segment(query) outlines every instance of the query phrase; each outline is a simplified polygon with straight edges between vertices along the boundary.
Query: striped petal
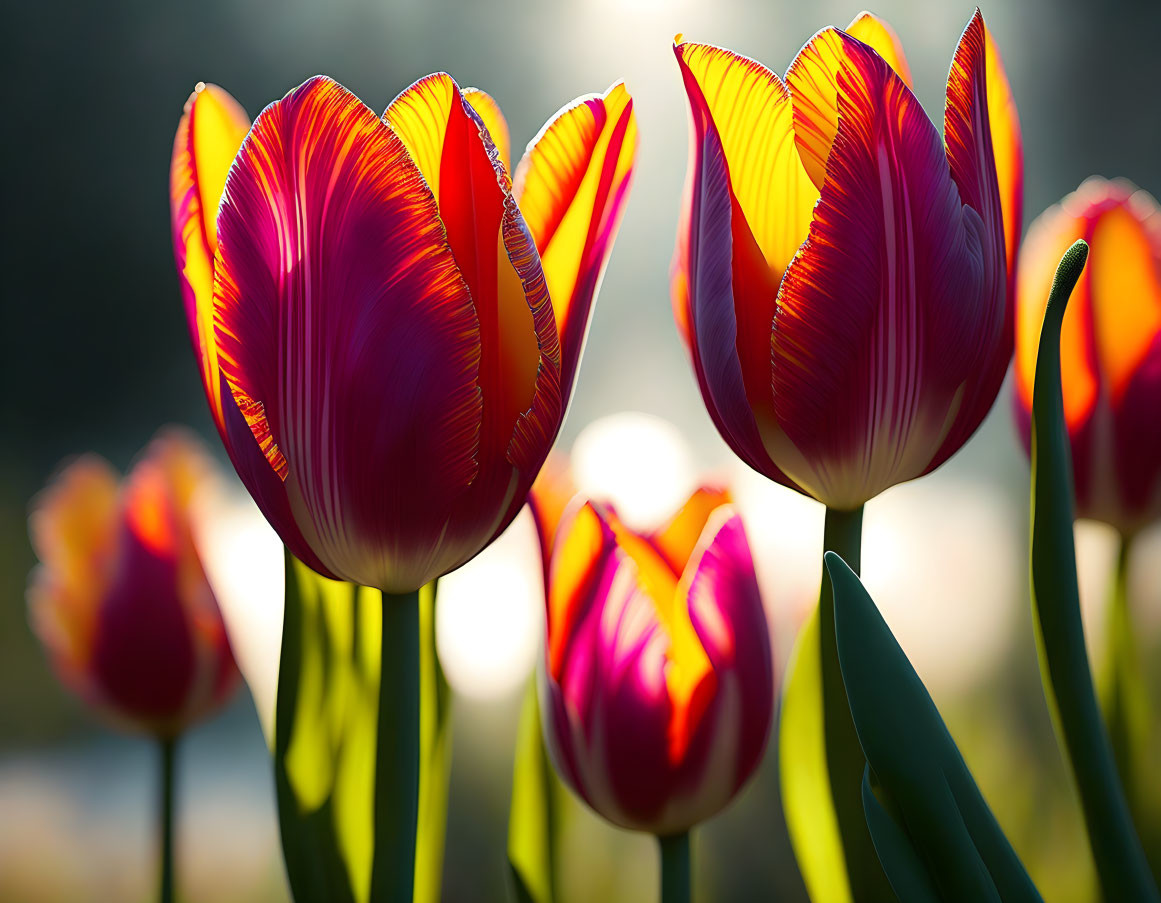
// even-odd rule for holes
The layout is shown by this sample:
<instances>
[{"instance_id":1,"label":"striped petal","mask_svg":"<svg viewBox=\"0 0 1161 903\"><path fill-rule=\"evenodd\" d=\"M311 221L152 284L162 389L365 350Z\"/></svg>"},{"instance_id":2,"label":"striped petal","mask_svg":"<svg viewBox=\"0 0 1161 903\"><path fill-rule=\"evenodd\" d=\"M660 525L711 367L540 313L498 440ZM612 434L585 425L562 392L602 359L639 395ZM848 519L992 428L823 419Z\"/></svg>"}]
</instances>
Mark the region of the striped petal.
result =
<instances>
[{"instance_id":1,"label":"striped petal","mask_svg":"<svg viewBox=\"0 0 1161 903\"><path fill-rule=\"evenodd\" d=\"M977 9L965 30L955 53L948 79L944 131L948 164L962 201L982 217L983 229L980 235L983 255L985 304L977 310L979 317L970 335L982 353L979 376L967 384L959 413L932 465L936 467L963 445L990 410L1007 371L1013 351L1014 296L1008 291L1009 279L1007 238L991 135L987 66L987 35L982 17Z\"/></svg>"},{"instance_id":2,"label":"striped petal","mask_svg":"<svg viewBox=\"0 0 1161 903\"><path fill-rule=\"evenodd\" d=\"M632 99L623 83L617 83L603 95L579 98L550 119L532 141L518 167L515 179L515 193L541 258L555 317L561 352L561 384L565 405L571 396L595 298L618 229L628 195L637 145L637 129Z\"/></svg>"},{"instance_id":3,"label":"striped petal","mask_svg":"<svg viewBox=\"0 0 1161 903\"><path fill-rule=\"evenodd\" d=\"M681 583L693 628L710 661L717 680L717 694L690 740L690 752L701 753L700 774L714 776L719 785L715 792L733 797L761 762L773 717L775 682L768 625L742 520L730 505L715 509L690 559ZM730 736L731 743L718 743L714 735ZM736 699L736 710L724 701Z\"/></svg>"},{"instance_id":4,"label":"striped petal","mask_svg":"<svg viewBox=\"0 0 1161 903\"><path fill-rule=\"evenodd\" d=\"M851 43L842 39L843 32L833 27L827 27L818 32L801 49L786 71L786 83L792 98L794 135L804 168L814 184L820 191L826 179L828 158L838 130L839 110L839 73L851 66L847 51ZM897 36L888 23L864 11L849 25L846 33L876 52L907 86L911 87L911 74Z\"/></svg>"},{"instance_id":5,"label":"striped petal","mask_svg":"<svg viewBox=\"0 0 1161 903\"><path fill-rule=\"evenodd\" d=\"M769 341L778 281L755 238L732 187L730 169L714 116L692 68L684 62L687 53L692 54L702 70L714 74L714 95L728 103L730 93L720 93L718 85L726 81L748 86L742 97L762 93L770 103L752 104L752 115L763 121L772 114L786 118L784 91L779 95L776 77L744 58L699 45L676 44L674 48L689 102L691 133L690 156L675 258L674 301L676 316L686 336L703 399L720 435L747 464L774 480L787 482L768 454L762 433L773 426ZM731 131L741 140L745 125L730 115Z\"/></svg>"},{"instance_id":6,"label":"striped petal","mask_svg":"<svg viewBox=\"0 0 1161 903\"><path fill-rule=\"evenodd\" d=\"M683 830L721 810L753 770L762 752L771 717L773 692L768 635L752 565L738 518L725 508L704 531L690 565L678 583L671 573L661 586L658 575L669 570L647 543L624 530L607 511L585 504L562 523L562 541L553 565L553 583L569 574L570 544L583 549L584 579L567 581L578 601L564 652L555 658L550 641L559 622L549 621L550 657L546 695L548 747L563 776L599 813L621 826L663 834Z\"/></svg>"},{"instance_id":7,"label":"striped petal","mask_svg":"<svg viewBox=\"0 0 1161 903\"><path fill-rule=\"evenodd\" d=\"M913 88L912 76L903 49L901 42L893 28L884 19L864 10L845 29L846 33L874 49L895 72L909 88Z\"/></svg>"},{"instance_id":8,"label":"striped petal","mask_svg":"<svg viewBox=\"0 0 1161 903\"><path fill-rule=\"evenodd\" d=\"M474 533L485 520L489 539L500 532L518 512L561 424L560 348L544 271L487 127L450 76L439 72L418 82L394 100L382 117L401 140L432 189L457 267L468 285L479 322L481 353L479 375L483 403L478 477L462 501L460 514L451 525L453 543L469 525Z\"/></svg>"},{"instance_id":9,"label":"striped petal","mask_svg":"<svg viewBox=\"0 0 1161 903\"><path fill-rule=\"evenodd\" d=\"M481 431L480 322L441 225L435 199L400 139L354 96L330 79L315 77L262 112L233 164L218 220L220 246L216 263L215 324L221 367L237 405L272 468L283 478L288 507L307 545L332 575L393 592L412 590L448 569L468 552L445 539L453 508L475 479ZM293 536L281 535L297 555Z\"/></svg>"},{"instance_id":10,"label":"striped petal","mask_svg":"<svg viewBox=\"0 0 1161 903\"><path fill-rule=\"evenodd\" d=\"M778 440L775 459L798 484L831 507L854 508L887 487L924 473L942 444L960 408L966 384L974 378L988 347L983 340L996 318L983 291L985 267L981 257L981 217L962 205L936 130L909 89L874 50L838 31L838 132L827 163L827 174L806 245L788 270L780 288L773 337L775 410L785 436Z\"/></svg>"},{"instance_id":11,"label":"striped petal","mask_svg":"<svg viewBox=\"0 0 1161 903\"><path fill-rule=\"evenodd\" d=\"M216 217L228 171L251 124L244 111L228 93L214 85L199 84L187 102L176 135L170 169L171 226L175 257L191 340L200 368L204 388L215 424L223 437L225 428L216 349L213 332L213 264L217 246Z\"/></svg>"}]
</instances>

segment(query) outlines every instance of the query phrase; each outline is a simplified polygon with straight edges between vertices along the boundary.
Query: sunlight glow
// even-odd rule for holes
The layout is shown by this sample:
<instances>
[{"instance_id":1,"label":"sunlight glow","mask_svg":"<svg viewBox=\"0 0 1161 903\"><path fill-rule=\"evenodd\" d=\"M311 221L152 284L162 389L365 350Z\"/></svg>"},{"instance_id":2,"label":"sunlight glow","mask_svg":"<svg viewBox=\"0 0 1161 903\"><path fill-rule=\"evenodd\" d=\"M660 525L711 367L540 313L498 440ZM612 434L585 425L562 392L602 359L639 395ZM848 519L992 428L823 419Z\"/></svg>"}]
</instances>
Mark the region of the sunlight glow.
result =
<instances>
[{"instance_id":1,"label":"sunlight glow","mask_svg":"<svg viewBox=\"0 0 1161 903\"><path fill-rule=\"evenodd\" d=\"M689 448L680 431L667 421L648 414L626 411L601 418L588 425L578 436L572 450L571 464L578 491L588 497L612 501L623 522L632 529L647 529L655 526L681 507L696 486L697 477Z\"/></svg>"},{"instance_id":2,"label":"sunlight glow","mask_svg":"<svg viewBox=\"0 0 1161 903\"><path fill-rule=\"evenodd\" d=\"M455 693L477 699L494 699L508 695L522 685L533 669L543 630L543 603L540 559L534 524L530 512L526 506L505 533L471 562L439 580L436 614L437 649L446 676Z\"/></svg>"},{"instance_id":3,"label":"sunlight glow","mask_svg":"<svg viewBox=\"0 0 1161 903\"><path fill-rule=\"evenodd\" d=\"M284 560L282 543L249 496L236 487L229 487L222 480L203 487L195 501L195 528L205 570L216 595L237 664L250 690L268 743L273 743L273 725L281 642L284 587Z\"/></svg>"}]
</instances>

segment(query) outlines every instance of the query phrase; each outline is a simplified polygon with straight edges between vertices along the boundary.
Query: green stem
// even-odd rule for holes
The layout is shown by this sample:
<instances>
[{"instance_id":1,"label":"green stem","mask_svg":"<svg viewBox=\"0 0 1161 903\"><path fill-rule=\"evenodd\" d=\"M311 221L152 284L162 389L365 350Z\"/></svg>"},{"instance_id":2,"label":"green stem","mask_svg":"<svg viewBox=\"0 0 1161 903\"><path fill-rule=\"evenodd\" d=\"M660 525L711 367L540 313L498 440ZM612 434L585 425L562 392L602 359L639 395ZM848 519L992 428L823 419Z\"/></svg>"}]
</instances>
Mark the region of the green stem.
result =
<instances>
[{"instance_id":1,"label":"green stem","mask_svg":"<svg viewBox=\"0 0 1161 903\"><path fill-rule=\"evenodd\" d=\"M370 903L409 903L413 899L419 793L420 746L420 623L419 592L397 595L383 593L381 672L373 806L374 840Z\"/></svg>"},{"instance_id":2,"label":"green stem","mask_svg":"<svg viewBox=\"0 0 1161 903\"><path fill-rule=\"evenodd\" d=\"M824 731L827 769L853 900L890 900L894 898L881 867L868 830L862 802L862 783L865 761L852 718L838 658L832 585L827 569L823 566L819 605ZM850 512L827 508L824 526L824 550L838 553L855 574L860 574L863 509L862 506Z\"/></svg>"},{"instance_id":3,"label":"green stem","mask_svg":"<svg viewBox=\"0 0 1161 903\"><path fill-rule=\"evenodd\" d=\"M1085 643L1075 566L1074 519L1072 476L1061 389L1060 332L1067 302L1083 268L1088 248L1079 241L1062 258L1047 304L1037 357L1033 397L1031 576L1032 599L1043 682L1079 793L1093 855L1105 899L1161 903L1131 818L1097 700Z\"/></svg>"},{"instance_id":4,"label":"green stem","mask_svg":"<svg viewBox=\"0 0 1161 903\"><path fill-rule=\"evenodd\" d=\"M1128 606L1127 578L1132 538L1121 536L1106 616L1106 642L1104 711L1117 768L1130 803L1133 797L1132 760L1131 713L1127 711L1127 689L1122 679L1126 671L1134 668L1136 661L1123 661L1124 656L1134 656L1135 648L1130 644L1127 649L1124 644L1132 641L1131 617Z\"/></svg>"},{"instance_id":5,"label":"green stem","mask_svg":"<svg viewBox=\"0 0 1161 903\"><path fill-rule=\"evenodd\" d=\"M160 808L159 830L160 836L160 882L159 897L160 903L173 903L175 896L174 843L175 785L175 763L176 737L162 737L159 743L161 759Z\"/></svg>"},{"instance_id":6,"label":"green stem","mask_svg":"<svg viewBox=\"0 0 1161 903\"><path fill-rule=\"evenodd\" d=\"M691 871L690 838L689 831L678 834L658 837L661 862L661 903L691 903Z\"/></svg>"}]
</instances>

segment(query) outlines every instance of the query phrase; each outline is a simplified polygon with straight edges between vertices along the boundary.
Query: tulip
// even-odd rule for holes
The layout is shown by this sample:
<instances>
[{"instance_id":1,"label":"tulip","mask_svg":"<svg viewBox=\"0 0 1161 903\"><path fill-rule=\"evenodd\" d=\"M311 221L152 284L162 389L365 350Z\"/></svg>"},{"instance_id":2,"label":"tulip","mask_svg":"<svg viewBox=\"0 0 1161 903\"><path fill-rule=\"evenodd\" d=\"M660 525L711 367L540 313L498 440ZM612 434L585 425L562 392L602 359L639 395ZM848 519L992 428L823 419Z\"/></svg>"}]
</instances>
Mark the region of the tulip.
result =
<instances>
[{"instance_id":1,"label":"tulip","mask_svg":"<svg viewBox=\"0 0 1161 903\"><path fill-rule=\"evenodd\" d=\"M637 138L631 98L621 83L602 96L583 97L554 117L528 149L511 183L507 126L494 100L441 74L426 77L398 96L380 120L348 90L324 77L314 77L263 111L253 125L223 89L199 85L179 125L171 169L173 239L189 328L212 414L240 477L291 552L322 575L405 594L468 561L500 533L517 514L562 422L574 382L591 309L627 197Z\"/></svg>"},{"instance_id":2,"label":"tulip","mask_svg":"<svg viewBox=\"0 0 1161 903\"><path fill-rule=\"evenodd\" d=\"M179 125L171 167L171 206L175 252L191 337L213 416L236 471L292 555L321 575L380 590L395 602L383 606L377 735L394 741L378 744L366 796L372 799L370 900L411 900L419 816L420 707L419 588L466 562L497 537L517 514L560 428L572 390L593 302L627 198L637 139L632 101L623 84L572 103L546 124L511 178L508 127L494 99L439 72L401 92L380 118L340 84L319 75L264 109L253 124L220 88L198 86ZM282 661L278 701L294 709L297 662ZM297 805L282 807L283 836L313 836ZM298 619L298 581L289 585L286 624ZM277 768L284 768L289 736L275 740ZM370 726L356 723L351 736L365 738Z\"/></svg>"},{"instance_id":3,"label":"tulip","mask_svg":"<svg viewBox=\"0 0 1161 903\"><path fill-rule=\"evenodd\" d=\"M558 773L595 811L618 826L654 833L663 839L663 856L668 867L672 848L688 857L687 831L726 807L756 768L765 749L773 708L772 660L767 624L743 527L723 492L702 489L664 528L644 535L625 528L611 508L590 501L570 507L557 527L546 589L547 635L541 694L546 746Z\"/></svg>"},{"instance_id":4,"label":"tulip","mask_svg":"<svg viewBox=\"0 0 1161 903\"><path fill-rule=\"evenodd\" d=\"M672 278L674 311L709 412L722 437L747 464L769 478L821 501L829 508L824 543L858 571L862 505L885 489L935 470L967 441L992 406L1011 358L1015 256L1021 222L1022 160L1016 112L997 51L977 10L959 41L948 77L943 139L912 92L910 72L898 38L886 23L865 12L844 31L825 27L800 50L783 80L762 65L724 49L676 40L674 47L692 116L690 161ZM838 668L829 580L824 572L820 609L799 640L780 728L784 796L791 833L812 898L829 900L877 899L889 892L867 833L860 799L863 762Z\"/></svg>"},{"instance_id":5,"label":"tulip","mask_svg":"<svg viewBox=\"0 0 1161 903\"><path fill-rule=\"evenodd\" d=\"M854 509L887 488L931 471L953 454L976 429L994 401L1012 353L1010 282L1020 219L1021 187L1018 125L999 59L977 11L957 47L947 87L946 146L911 91L909 71L893 31L865 13L844 32L827 27L808 42L791 65L784 81L763 66L724 49L678 41L674 48L687 91L691 116L691 155L673 276L675 315L689 349L703 397L721 435L749 466L840 511Z\"/></svg>"},{"instance_id":6,"label":"tulip","mask_svg":"<svg viewBox=\"0 0 1161 903\"><path fill-rule=\"evenodd\" d=\"M1152 737L1154 728L1129 594L1128 572L1135 535L1161 515L1161 308L1161 213L1154 198L1126 181L1093 177L1033 221L1022 249L1016 319L1014 414L1026 450L1030 452L1033 388L1040 332L1056 262L1071 244L1081 238L1089 244L1088 263L1078 281L1061 325L1060 359L1064 422L1069 442L1077 515L1108 523L1119 532L1119 547L1107 611L1105 663L1101 679L1102 699L1119 771L1155 875L1161 880L1161 818Z\"/></svg>"},{"instance_id":7,"label":"tulip","mask_svg":"<svg viewBox=\"0 0 1161 903\"><path fill-rule=\"evenodd\" d=\"M1063 250L1079 238L1090 244L1089 262L1063 321L1061 345L1063 399L1071 453L1078 516L1107 522L1125 536L1132 536L1161 515L1161 364L1161 213L1152 197L1127 182L1090 178L1059 204L1042 213L1030 228L1022 250L1016 325L1015 394L1017 423L1025 445L1029 449L1032 391L1038 339L1052 277Z\"/></svg>"},{"instance_id":8,"label":"tulip","mask_svg":"<svg viewBox=\"0 0 1161 903\"><path fill-rule=\"evenodd\" d=\"M172 806L174 746L179 733L226 702L240 680L216 598L204 572L190 509L198 487L209 475L201 447L182 433L169 433L154 439L123 484L107 461L90 453L71 462L33 502L30 518L31 543L41 563L33 573L28 592L29 618L62 681L88 703L118 722L157 736L163 753L162 900L172 899Z\"/></svg>"}]
</instances>

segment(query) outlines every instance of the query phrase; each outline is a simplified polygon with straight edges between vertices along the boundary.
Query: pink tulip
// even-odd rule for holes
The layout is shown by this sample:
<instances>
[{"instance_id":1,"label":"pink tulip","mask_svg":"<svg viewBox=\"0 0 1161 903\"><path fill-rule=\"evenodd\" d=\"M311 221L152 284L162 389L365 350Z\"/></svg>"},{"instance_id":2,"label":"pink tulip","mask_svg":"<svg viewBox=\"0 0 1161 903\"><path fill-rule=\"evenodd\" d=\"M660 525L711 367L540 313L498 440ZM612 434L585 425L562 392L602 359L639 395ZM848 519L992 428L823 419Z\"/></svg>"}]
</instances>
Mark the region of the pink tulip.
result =
<instances>
[{"instance_id":1,"label":"pink tulip","mask_svg":"<svg viewBox=\"0 0 1161 903\"><path fill-rule=\"evenodd\" d=\"M541 696L547 746L559 774L593 809L616 825L666 836L681 832L719 812L733 799L759 763L767 741L773 710L772 660L767 625L742 524L722 492L701 489L666 527L649 535L631 532L608 507L590 502L568 510L556 531L547 587L547 651Z\"/></svg>"}]
</instances>

